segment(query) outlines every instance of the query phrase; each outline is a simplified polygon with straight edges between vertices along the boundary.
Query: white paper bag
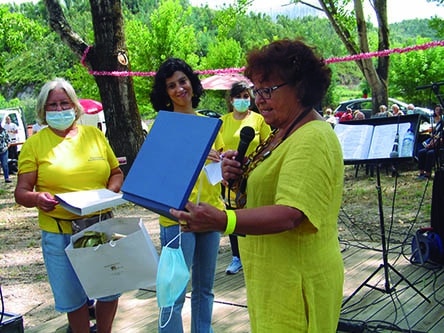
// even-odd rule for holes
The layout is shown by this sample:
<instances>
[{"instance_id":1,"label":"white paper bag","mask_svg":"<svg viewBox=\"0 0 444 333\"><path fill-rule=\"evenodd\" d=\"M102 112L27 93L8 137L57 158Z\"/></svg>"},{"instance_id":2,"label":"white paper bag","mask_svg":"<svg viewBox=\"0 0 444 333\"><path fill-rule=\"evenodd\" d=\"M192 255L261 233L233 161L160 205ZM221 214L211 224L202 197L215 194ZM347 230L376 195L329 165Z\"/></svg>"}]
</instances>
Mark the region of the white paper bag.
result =
<instances>
[{"instance_id":1,"label":"white paper bag","mask_svg":"<svg viewBox=\"0 0 444 333\"><path fill-rule=\"evenodd\" d=\"M155 287L159 256L141 219L135 218L112 218L95 224L72 236L70 244L66 247L65 251L89 298L94 299L141 288ZM110 240L113 233L128 235L124 238L95 247L79 248L73 247L74 242L83 235L85 231L93 231L104 232Z\"/></svg>"}]
</instances>

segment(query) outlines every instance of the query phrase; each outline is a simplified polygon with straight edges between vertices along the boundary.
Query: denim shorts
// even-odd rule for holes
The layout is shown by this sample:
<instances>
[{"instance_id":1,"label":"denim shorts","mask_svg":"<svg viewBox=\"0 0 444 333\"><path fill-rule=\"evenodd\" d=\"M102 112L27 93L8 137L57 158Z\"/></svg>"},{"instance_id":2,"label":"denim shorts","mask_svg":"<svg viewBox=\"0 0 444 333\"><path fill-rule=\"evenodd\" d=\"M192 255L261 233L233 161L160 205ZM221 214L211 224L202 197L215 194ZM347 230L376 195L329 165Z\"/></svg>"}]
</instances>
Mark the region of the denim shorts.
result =
<instances>
[{"instance_id":1,"label":"denim shorts","mask_svg":"<svg viewBox=\"0 0 444 333\"><path fill-rule=\"evenodd\" d=\"M89 300L65 252L65 248L70 244L71 234L61 234L42 231L42 251L49 281L53 294L55 302L55 310L61 312L71 312L76 310L83 306ZM109 302L119 298L120 294L97 299L100 301Z\"/></svg>"}]
</instances>

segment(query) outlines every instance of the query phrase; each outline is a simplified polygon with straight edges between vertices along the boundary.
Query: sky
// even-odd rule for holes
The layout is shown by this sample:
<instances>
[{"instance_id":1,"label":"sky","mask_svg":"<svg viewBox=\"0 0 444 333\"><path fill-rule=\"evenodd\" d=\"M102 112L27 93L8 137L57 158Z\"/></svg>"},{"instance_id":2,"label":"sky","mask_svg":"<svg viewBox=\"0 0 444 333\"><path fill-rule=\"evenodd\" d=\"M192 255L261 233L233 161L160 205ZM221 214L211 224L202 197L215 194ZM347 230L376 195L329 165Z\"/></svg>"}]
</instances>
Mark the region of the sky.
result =
<instances>
[{"instance_id":1,"label":"sky","mask_svg":"<svg viewBox=\"0 0 444 333\"><path fill-rule=\"evenodd\" d=\"M387 0L388 12L388 19L389 23L396 23L406 19L425 18L429 18L436 15L441 18L444 18L444 6L439 7L434 3L429 3L425 0ZM293 4L289 5L290 0L254 0L252 8L256 11L266 12L275 10L284 5L288 5L288 7L294 6ZM233 3L233 0L189 0L194 5L198 5L202 3L207 3L212 8L220 7L223 3ZM306 0L304 1L319 7L318 1L314 0ZM366 15L370 15L372 11L369 6L365 11Z\"/></svg>"},{"instance_id":2,"label":"sky","mask_svg":"<svg viewBox=\"0 0 444 333\"><path fill-rule=\"evenodd\" d=\"M444 18L444 6L438 6L434 3L429 3L425 0L387 0L388 12L388 19L389 23L396 23L406 19L425 18L429 18L436 15L441 18ZM295 4L289 4L291 0L254 0L252 8L258 12L264 12L268 13L277 11L284 6L291 8ZM220 8L225 3L233 3L233 0L190 0L191 4L198 6L198 5L207 3L212 8ZM33 1L34 0L0 0L0 3L8 3L13 2L17 3ZM314 0L305 0L305 2L318 6L318 1ZM366 16L373 12L369 6L365 10Z\"/></svg>"}]
</instances>

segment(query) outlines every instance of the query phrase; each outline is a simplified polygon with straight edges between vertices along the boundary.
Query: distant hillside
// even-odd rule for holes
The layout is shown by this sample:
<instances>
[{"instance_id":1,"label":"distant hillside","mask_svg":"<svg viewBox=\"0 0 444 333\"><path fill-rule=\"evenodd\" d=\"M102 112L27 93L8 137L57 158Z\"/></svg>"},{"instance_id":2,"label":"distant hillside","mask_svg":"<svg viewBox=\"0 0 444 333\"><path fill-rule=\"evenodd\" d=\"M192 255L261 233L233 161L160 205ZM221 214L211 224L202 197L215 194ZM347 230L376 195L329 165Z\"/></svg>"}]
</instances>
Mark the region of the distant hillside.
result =
<instances>
[{"instance_id":1,"label":"distant hillside","mask_svg":"<svg viewBox=\"0 0 444 333\"><path fill-rule=\"evenodd\" d=\"M415 39L419 37L424 38L430 38L434 40L439 40L436 30L433 30L429 25L430 19L414 19L412 20L405 20L401 22L392 24L389 25L391 40L394 42L400 42L405 41L411 39Z\"/></svg>"},{"instance_id":2,"label":"distant hillside","mask_svg":"<svg viewBox=\"0 0 444 333\"><path fill-rule=\"evenodd\" d=\"M278 7L272 6L266 7L252 6L251 11L264 13L268 15L274 19L280 15L286 16L292 19L302 17L311 16L315 17L323 14L320 11L303 4L296 4L291 3Z\"/></svg>"}]
</instances>

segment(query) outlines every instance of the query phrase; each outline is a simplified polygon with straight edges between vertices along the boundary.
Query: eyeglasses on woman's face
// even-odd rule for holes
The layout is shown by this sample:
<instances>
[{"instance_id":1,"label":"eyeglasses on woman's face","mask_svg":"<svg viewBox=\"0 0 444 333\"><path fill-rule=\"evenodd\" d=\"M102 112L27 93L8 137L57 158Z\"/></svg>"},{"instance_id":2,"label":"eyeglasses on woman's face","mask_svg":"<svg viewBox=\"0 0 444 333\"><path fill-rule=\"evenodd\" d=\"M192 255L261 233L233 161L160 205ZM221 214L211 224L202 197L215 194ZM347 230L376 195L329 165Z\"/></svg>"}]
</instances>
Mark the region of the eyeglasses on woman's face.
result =
<instances>
[{"instance_id":1,"label":"eyeglasses on woman's face","mask_svg":"<svg viewBox=\"0 0 444 333\"><path fill-rule=\"evenodd\" d=\"M273 92L279 88L286 85L287 84L285 81L284 83L270 87L261 88L255 89L253 89L253 92L254 96L260 95L259 96L266 100L271 99L272 93Z\"/></svg>"},{"instance_id":2,"label":"eyeglasses on woman's face","mask_svg":"<svg viewBox=\"0 0 444 333\"><path fill-rule=\"evenodd\" d=\"M50 102L46 104L45 105L45 110L48 111L67 110L71 108L72 108L72 103L69 101L62 101L60 102Z\"/></svg>"}]
</instances>

